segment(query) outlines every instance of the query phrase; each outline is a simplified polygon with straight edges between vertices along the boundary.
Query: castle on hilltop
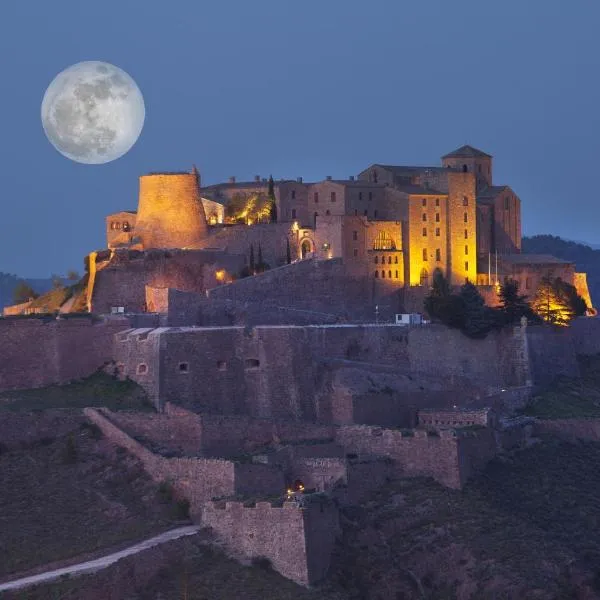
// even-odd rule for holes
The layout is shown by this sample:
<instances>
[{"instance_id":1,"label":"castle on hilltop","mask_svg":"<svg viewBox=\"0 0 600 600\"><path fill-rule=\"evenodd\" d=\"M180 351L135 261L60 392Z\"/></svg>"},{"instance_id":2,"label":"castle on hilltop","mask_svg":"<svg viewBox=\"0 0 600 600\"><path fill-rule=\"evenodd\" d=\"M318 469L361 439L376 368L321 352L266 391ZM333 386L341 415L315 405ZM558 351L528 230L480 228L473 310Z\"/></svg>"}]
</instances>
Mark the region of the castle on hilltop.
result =
<instances>
[{"instance_id":1,"label":"castle on hilltop","mask_svg":"<svg viewBox=\"0 0 600 600\"><path fill-rule=\"evenodd\" d=\"M141 271L132 264L145 253L170 252L173 269L145 263L146 286L201 293L234 281L245 268L248 273L252 253L272 268L311 259L318 261L337 260L347 281L362 282L361 299L371 307L377 304L386 313L423 309L419 304L437 270L455 287L469 281L478 285L487 302L495 304L498 285L509 278L518 281L522 292L532 297L543 277L559 277L573 285L592 309L585 274L576 273L574 264L547 255L521 255L521 200L509 186L493 184L493 157L466 144L442 157L440 166L402 166L373 164L357 175L344 180L327 177L324 181L309 183L300 179L275 181L257 176L251 182L239 182L233 177L226 183L202 187L196 167L189 173L157 173L141 176L138 210L111 214L106 218L107 250L94 255L98 270L119 264L119 269ZM89 291L89 306L93 312L105 312L115 304L133 312L147 306L146 294L136 278L111 276L110 293ZM291 304L318 309L322 305L296 295ZM256 210L257 205L266 200L274 203L273 211ZM345 304L338 311L351 319L358 316ZM271 289L273 299L285 291ZM131 284L138 290L134 299ZM329 301L329 310L337 309ZM191 253L186 259L181 252Z\"/></svg>"},{"instance_id":2,"label":"castle on hilltop","mask_svg":"<svg viewBox=\"0 0 600 600\"><path fill-rule=\"evenodd\" d=\"M85 274L57 315L0 319L0 391L68 383L103 369L113 377L137 382L157 411L140 413L87 408L85 414L109 440L136 457L154 482L171 486L175 497L188 503L192 519L204 525L233 555L270 561L275 571L306 586L326 577L340 527L338 507L364 503L387 482L402 477L429 476L441 485L458 490L498 454L529 445L540 424L515 412L525 407L534 390L559 376L579 377L578 356L600 353L600 320L581 317L562 329L521 320L476 339L438 323L398 324L395 313L421 312L435 272L440 271L454 288L472 281L490 305L496 303L501 282L516 278L525 294L534 295L542 278L559 277L574 286L592 311L585 275L575 271L575 265L549 256L521 254L521 199L507 186L492 185L492 157L467 145L443 157L441 167L372 165L353 178L310 183L259 178L202 187L198 171L142 175L137 210L119 212L106 217L107 248L88 254ZM89 314L63 314L85 302ZM26 304L11 308L14 314L27 310Z\"/></svg>"}]
</instances>

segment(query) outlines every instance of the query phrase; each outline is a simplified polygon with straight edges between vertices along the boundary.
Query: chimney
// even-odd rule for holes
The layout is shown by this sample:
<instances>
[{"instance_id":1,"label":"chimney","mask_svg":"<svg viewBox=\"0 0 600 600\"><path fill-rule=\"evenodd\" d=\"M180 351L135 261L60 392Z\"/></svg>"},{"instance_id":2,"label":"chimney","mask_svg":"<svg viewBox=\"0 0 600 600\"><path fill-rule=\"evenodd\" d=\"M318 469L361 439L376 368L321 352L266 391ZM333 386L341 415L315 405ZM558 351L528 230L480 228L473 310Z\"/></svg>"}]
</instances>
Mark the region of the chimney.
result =
<instances>
[{"instance_id":1,"label":"chimney","mask_svg":"<svg viewBox=\"0 0 600 600\"><path fill-rule=\"evenodd\" d=\"M326 180L329 181L333 180L332 179L332 177L333 176L330 175L326 176Z\"/></svg>"},{"instance_id":2,"label":"chimney","mask_svg":"<svg viewBox=\"0 0 600 600\"><path fill-rule=\"evenodd\" d=\"M352 174L349 178L350 181L354 181L355 179L355 178Z\"/></svg>"},{"instance_id":3,"label":"chimney","mask_svg":"<svg viewBox=\"0 0 600 600\"><path fill-rule=\"evenodd\" d=\"M236 180L235 176L231 176L230 178L229 176L229 183L233 184L237 181Z\"/></svg>"},{"instance_id":4,"label":"chimney","mask_svg":"<svg viewBox=\"0 0 600 600\"><path fill-rule=\"evenodd\" d=\"M302 183L303 181L302 177L298 177L297 179L297 183Z\"/></svg>"},{"instance_id":5,"label":"chimney","mask_svg":"<svg viewBox=\"0 0 600 600\"><path fill-rule=\"evenodd\" d=\"M261 181L260 175L255 175L254 180L254 181L258 183L259 182Z\"/></svg>"}]
</instances>

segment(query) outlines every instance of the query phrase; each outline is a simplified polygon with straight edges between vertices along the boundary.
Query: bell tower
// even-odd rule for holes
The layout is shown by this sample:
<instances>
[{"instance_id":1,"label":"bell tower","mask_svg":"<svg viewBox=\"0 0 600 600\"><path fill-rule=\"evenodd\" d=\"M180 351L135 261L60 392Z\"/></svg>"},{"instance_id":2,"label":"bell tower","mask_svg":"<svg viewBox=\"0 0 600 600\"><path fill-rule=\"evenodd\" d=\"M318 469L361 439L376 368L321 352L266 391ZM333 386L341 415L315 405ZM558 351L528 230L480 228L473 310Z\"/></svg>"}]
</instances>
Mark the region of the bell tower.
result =
<instances>
[{"instance_id":1,"label":"bell tower","mask_svg":"<svg viewBox=\"0 0 600 600\"><path fill-rule=\"evenodd\" d=\"M492 163L493 157L469 145L465 145L450 153L442 157L442 166L465 172L473 173L476 180L476 191L478 192L492 185Z\"/></svg>"}]
</instances>

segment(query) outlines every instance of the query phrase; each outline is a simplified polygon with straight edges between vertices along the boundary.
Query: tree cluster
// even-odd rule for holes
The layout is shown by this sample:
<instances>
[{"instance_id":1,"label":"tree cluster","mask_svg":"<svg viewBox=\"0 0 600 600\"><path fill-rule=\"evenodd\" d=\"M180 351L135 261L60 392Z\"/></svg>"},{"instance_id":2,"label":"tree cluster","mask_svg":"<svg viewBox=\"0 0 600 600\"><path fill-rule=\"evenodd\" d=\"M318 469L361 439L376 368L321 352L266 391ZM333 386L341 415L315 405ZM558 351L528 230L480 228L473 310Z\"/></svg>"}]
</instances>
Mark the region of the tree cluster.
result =
<instances>
[{"instance_id":1,"label":"tree cluster","mask_svg":"<svg viewBox=\"0 0 600 600\"><path fill-rule=\"evenodd\" d=\"M266 271L270 269L270 265L264 261L263 257L261 244L259 242L258 247L258 254L256 259L255 257L254 248L254 244L250 244L248 265L243 268L240 274L240 278L244 278L249 276L258 274Z\"/></svg>"},{"instance_id":2,"label":"tree cluster","mask_svg":"<svg viewBox=\"0 0 600 600\"><path fill-rule=\"evenodd\" d=\"M469 282L465 283L457 293L453 293L446 279L440 271L435 271L432 288L425 301L425 309L432 319L451 327L459 329L468 336L474 338L484 338L490 331L519 323L524 316L531 323L545 322L556 325L567 325L574 317L585 315L586 305L573 286L559 279L547 279L543 280L533 300L529 303L526 296L519 294L519 283L513 280L508 280L501 286L499 294L500 304L495 308L486 306L483 298L475 286Z\"/></svg>"}]
</instances>

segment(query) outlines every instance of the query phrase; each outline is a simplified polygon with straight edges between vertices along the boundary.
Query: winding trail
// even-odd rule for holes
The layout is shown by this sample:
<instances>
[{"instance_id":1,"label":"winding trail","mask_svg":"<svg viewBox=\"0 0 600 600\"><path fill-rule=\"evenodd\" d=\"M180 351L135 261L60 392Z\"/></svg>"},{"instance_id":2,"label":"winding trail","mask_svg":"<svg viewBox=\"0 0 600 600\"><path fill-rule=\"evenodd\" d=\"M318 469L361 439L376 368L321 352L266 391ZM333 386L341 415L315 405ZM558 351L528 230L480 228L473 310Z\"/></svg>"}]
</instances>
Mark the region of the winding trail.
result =
<instances>
[{"instance_id":1,"label":"winding trail","mask_svg":"<svg viewBox=\"0 0 600 600\"><path fill-rule=\"evenodd\" d=\"M0 592L18 589L38 584L51 582L65 575L74 576L96 572L108 567L123 558L133 555L160 544L183 537L195 534L200 530L200 526L184 526L161 534L138 543L123 550L96 559L54 570L0 584Z\"/></svg>"}]
</instances>

